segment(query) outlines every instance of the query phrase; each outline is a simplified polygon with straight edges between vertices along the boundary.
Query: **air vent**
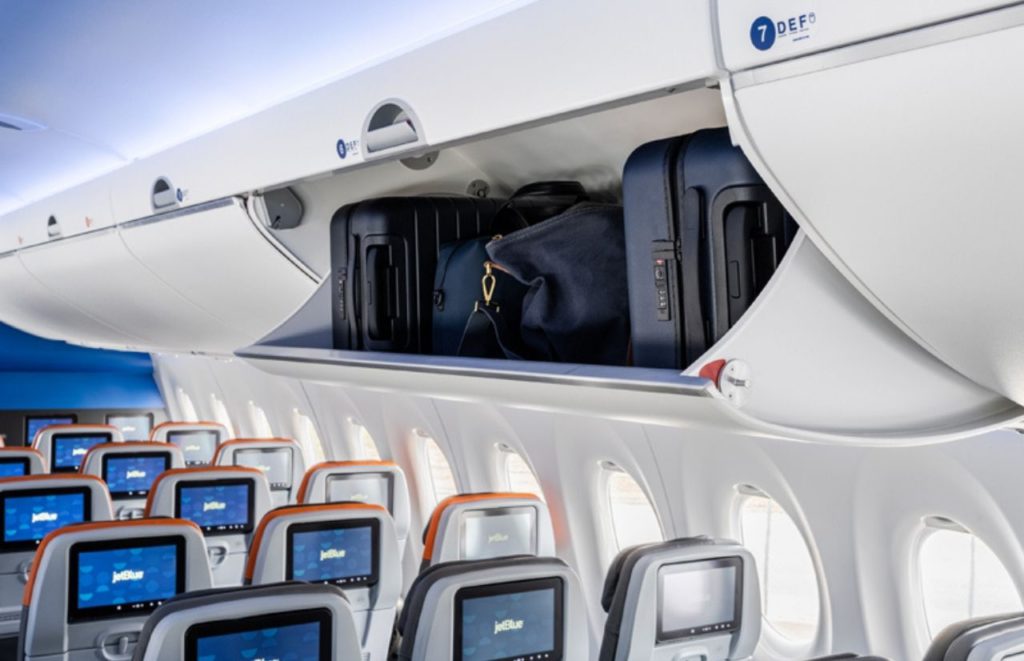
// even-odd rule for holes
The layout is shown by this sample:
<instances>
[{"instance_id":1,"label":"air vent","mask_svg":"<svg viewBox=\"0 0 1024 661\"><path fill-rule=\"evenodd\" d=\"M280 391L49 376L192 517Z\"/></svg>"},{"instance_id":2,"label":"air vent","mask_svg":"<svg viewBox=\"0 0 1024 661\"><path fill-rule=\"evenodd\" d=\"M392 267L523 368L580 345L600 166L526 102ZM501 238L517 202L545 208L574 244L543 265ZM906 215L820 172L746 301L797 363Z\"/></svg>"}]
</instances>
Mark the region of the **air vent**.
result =
<instances>
[{"instance_id":1,"label":"air vent","mask_svg":"<svg viewBox=\"0 0 1024 661\"><path fill-rule=\"evenodd\" d=\"M42 124L17 116L0 113L0 129L12 130L22 132L34 132L43 130L47 127Z\"/></svg>"}]
</instances>

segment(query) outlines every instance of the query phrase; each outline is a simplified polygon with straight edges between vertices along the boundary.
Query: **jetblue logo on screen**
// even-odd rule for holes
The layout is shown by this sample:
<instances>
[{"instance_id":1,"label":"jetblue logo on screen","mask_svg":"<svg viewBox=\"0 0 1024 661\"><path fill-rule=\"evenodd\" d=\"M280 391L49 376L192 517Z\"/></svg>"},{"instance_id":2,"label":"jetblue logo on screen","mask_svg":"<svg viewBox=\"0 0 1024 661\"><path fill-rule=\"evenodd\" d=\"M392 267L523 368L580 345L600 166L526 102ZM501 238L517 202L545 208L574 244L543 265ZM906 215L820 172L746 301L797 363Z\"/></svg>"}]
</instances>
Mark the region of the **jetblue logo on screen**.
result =
<instances>
[{"instance_id":1,"label":"jetblue logo on screen","mask_svg":"<svg viewBox=\"0 0 1024 661\"><path fill-rule=\"evenodd\" d=\"M41 522L56 522L58 517L56 513L50 512L39 512L37 513L33 513L31 519L31 523L35 524Z\"/></svg>"},{"instance_id":2,"label":"jetblue logo on screen","mask_svg":"<svg viewBox=\"0 0 1024 661\"><path fill-rule=\"evenodd\" d=\"M368 494L357 493L353 494L349 497L349 500L357 502L366 502L370 498Z\"/></svg>"},{"instance_id":3,"label":"jetblue logo on screen","mask_svg":"<svg viewBox=\"0 0 1024 661\"><path fill-rule=\"evenodd\" d=\"M504 543L509 541L509 535L499 532L491 534L488 538L488 544L493 544Z\"/></svg>"},{"instance_id":4,"label":"jetblue logo on screen","mask_svg":"<svg viewBox=\"0 0 1024 661\"><path fill-rule=\"evenodd\" d=\"M123 582L135 582L143 580L145 572L141 570L136 570L126 569L116 572L114 572L112 576L112 584L115 584Z\"/></svg>"},{"instance_id":5,"label":"jetblue logo on screen","mask_svg":"<svg viewBox=\"0 0 1024 661\"><path fill-rule=\"evenodd\" d=\"M267 474L270 470L270 466L260 465L256 467L261 471Z\"/></svg>"},{"instance_id":6,"label":"jetblue logo on screen","mask_svg":"<svg viewBox=\"0 0 1024 661\"><path fill-rule=\"evenodd\" d=\"M72 450L72 456L82 456L86 454L88 450L87 448L77 447Z\"/></svg>"},{"instance_id":7,"label":"jetblue logo on screen","mask_svg":"<svg viewBox=\"0 0 1024 661\"><path fill-rule=\"evenodd\" d=\"M501 621L496 621L494 624L494 634L516 631L521 631L524 627L524 620L517 620L509 618Z\"/></svg>"},{"instance_id":8,"label":"jetblue logo on screen","mask_svg":"<svg viewBox=\"0 0 1024 661\"><path fill-rule=\"evenodd\" d=\"M146 471L135 469L131 469L126 474L126 479L141 479L146 477Z\"/></svg>"},{"instance_id":9,"label":"jetblue logo on screen","mask_svg":"<svg viewBox=\"0 0 1024 661\"><path fill-rule=\"evenodd\" d=\"M279 661L281 660L277 657L270 658L264 657L259 657L253 660L256 661Z\"/></svg>"},{"instance_id":10,"label":"jetblue logo on screen","mask_svg":"<svg viewBox=\"0 0 1024 661\"><path fill-rule=\"evenodd\" d=\"M329 560L342 559L346 558L348 552L344 549L329 549L320 551L320 561Z\"/></svg>"},{"instance_id":11,"label":"jetblue logo on screen","mask_svg":"<svg viewBox=\"0 0 1024 661\"><path fill-rule=\"evenodd\" d=\"M201 447L198 445L192 444L194 445L188 445L185 447L185 451L188 452L195 452L200 451Z\"/></svg>"},{"instance_id":12,"label":"jetblue logo on screen","mask_svg":"<svg viewBox=\"0 0 1024 661\"><path fill-rule=\"evenodd\" d=\"M750 29L750 38L754 47L762 51L766 51L772 48L777 40L787 38L793 42L801 41L810 38L811 29L816 22L816 12L808 12L789 17L782 20L775 20L766 16L761 16L754 20Z\"/></svg>"},{"instance_id":13,"label":"jetblue logo on screen","mask_svg":"<svg viewBox=\"0 0 1024 661\"><path fill-rule=\"evenodd\" d=\"M222 511L226 509L226 503L218 501L210 501L203 504L203 512L214 511Z\"/></svg>"}]
</instances>

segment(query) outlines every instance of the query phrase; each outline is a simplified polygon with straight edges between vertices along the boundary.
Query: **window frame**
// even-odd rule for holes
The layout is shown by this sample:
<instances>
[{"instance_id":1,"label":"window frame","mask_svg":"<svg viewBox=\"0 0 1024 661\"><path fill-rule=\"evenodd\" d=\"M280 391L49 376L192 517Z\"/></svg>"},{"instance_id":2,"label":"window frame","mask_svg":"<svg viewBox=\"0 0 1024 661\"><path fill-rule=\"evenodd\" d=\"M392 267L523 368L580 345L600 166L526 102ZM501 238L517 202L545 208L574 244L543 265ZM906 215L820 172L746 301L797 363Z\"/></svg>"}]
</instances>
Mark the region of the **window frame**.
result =
<instances>
[{"instance_id":1,"label":"window frame","mask_svg":"<svg viewBox=\"0 0 1024 661\"><path fill-rule=\"evenodd\" d=\"M532 464L524 453L505 443L497 443L495 446L499 479L503 481L506 489L511 492L525 492L532 493L539 497L542 501L546 502L546 497L538 476ZM514 459L518 459L525 466L532 478L535 488L524 488L515 486L512 481L512 476L509 466L509 462Z\"/></svg>"},{"instance_id":2,"label":"window frame","mask_svg":"<svg viewBox=\"0 0 1024 661\"><path fill-rule=\"evenodd\" d=\"M425 476L423 494L431 504L425 511L428 517L435 507L446 498L461 493L462 488L453 462L448 454L434 436L420 429L413 430L413 436L418 444L417 451L419 462L422 467L422 472ZM451 476L454 489L453 493L449 495L438 495L437 483L431 463L429 445L431 443L436 447L439 454L443 459Z\"/></svg>"},{"instance_id":3,"label":"window frame","mask_svg":"<svg viewBox=\"0 0 1024 661\"><path fill-rule=\"evenodd\" d=\"M603 503L603 507L611 553L608 562L624 549L632 545L631 543L622 544L617 525L611 487L614 475L624 475L634 483L644 497L654 517L661 539L650 540L651 544L667 540L665 527L654 500L643 482L637 479L635 475L620 464L610 460L599 461L600 470L599 485L599 502Z\"/></svg>"}]
</instances>

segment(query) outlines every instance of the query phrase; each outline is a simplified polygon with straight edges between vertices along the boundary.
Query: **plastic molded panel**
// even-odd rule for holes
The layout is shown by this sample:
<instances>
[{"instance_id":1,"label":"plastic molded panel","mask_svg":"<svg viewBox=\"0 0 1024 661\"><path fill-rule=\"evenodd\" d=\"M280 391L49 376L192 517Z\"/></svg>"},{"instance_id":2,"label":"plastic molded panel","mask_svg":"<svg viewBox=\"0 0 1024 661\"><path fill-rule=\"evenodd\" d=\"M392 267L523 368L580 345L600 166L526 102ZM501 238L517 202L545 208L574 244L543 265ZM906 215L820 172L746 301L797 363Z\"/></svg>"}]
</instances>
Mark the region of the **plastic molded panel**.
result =
<instances>
[{"instance_id":1,"label":"plastic molded panel","mask_svg":"<svg viewBox=\"0 0 1024 661\"><path fill-rule=\"evenodd\" d=\"M739 80L730 124L734 135L822 250L862 292L918 342L962 374L1018 402L1024 404L1024 293L1023 224L1020 217L1020 160L1024 150L1024 91L1019 83L1024 52L1024 10L1018 7L960 21L959 36L943 25L926 31L951 40L903 52L897 50L904 40L923 36L906 35L833 53L760 71L757 76ZM995 30L965 37L972 30ZM935 415L945 409L936 401ZM883 56L885 46L895 51Z\"/></svg>"},{"instance_id":2,"label":"plastic molded panel","mask_svg":"<svg viewBox=\"0 0 1024 661\"><path fill-rule=\"evenodd\" d=\"M237 331L240 341L234 348L253 342L285 319L314 292L317 284L262 236L251 221L240 199L234 198L224 205L197 213L181 215L164 221L134 225L122 230L122 237L130 252L167 285L188 298L190 302ZM179 347L189 346L187 335L178 338Z\"/></svg>"}]
</instances>

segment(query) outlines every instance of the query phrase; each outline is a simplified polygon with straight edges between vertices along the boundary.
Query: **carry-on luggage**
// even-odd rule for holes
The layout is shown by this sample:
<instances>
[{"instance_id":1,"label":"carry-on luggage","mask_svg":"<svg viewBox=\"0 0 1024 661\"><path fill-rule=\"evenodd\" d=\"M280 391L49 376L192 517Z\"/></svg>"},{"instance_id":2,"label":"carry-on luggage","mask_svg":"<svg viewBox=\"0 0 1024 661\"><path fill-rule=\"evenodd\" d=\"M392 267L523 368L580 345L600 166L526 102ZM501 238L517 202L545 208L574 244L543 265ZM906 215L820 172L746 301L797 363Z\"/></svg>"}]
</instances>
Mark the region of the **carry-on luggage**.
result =
<instances>
[{"instance_id":1,"label":"carry-on luggage","mask_svg":"<svg viewBox=\"0 0 1024 661\"><path fill-rule=\"evenodd\" d=\"M771 277L798 228L739 149L732 145L726 128L699 131L694 134L652 142L637 148L626 162L623 183L633 360L636 366L683 369L692 363L736 323Z\"/></svg>"},{"instance_id":2,"label":"carry-on luggage","mask_svg":"<svg viewBox=\"0 0 1024 661\"><path fill-rule=\"evenodd\" d=\"M332 306L334 345L336 349L415 353L431 353L431 317L434 278L438 252L443 244L489 234L495 214L504 200L466 197L390 197L369 200L341 207L331 219Z\"/></svg>"}]
</instances>

